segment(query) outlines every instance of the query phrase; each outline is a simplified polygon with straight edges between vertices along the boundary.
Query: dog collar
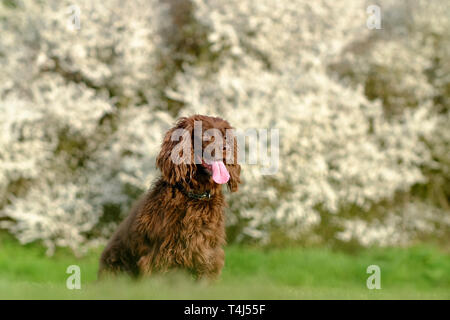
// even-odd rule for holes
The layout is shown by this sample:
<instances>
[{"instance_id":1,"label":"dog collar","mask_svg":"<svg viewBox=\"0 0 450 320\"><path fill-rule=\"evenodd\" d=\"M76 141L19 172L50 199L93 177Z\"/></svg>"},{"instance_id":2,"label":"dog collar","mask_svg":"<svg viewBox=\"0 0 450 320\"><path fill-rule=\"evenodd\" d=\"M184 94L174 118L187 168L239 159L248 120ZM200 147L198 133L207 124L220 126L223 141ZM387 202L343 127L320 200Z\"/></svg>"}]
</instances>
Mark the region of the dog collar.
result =
<instances>
[{"instance_id":1,"label":"dog collar","mask_svg":"<svg viewBox=\"0 0 450 320\"><path fill-rule=\"evenodd\" d=\"M176 186L179 191L180 191L186 196L192 199L200 200L204 200L203 199L208 201L211 199L211 195L210 191L206 191L202 193L197 193L189 191L186 191L181 185L177 184Z\"/></svg>"},{"instance_id":2,"label":"dog collar","mask_svg":"<svg viewBox=\"0 0 450 320\"><path fill-rule=\"evenodd\" d=\"M201 193L187 192L186 194L189 198L201 200L200 199L210 200L211 199L211 195L209 191L208 191Z\"/></svg>"}]
</instances>

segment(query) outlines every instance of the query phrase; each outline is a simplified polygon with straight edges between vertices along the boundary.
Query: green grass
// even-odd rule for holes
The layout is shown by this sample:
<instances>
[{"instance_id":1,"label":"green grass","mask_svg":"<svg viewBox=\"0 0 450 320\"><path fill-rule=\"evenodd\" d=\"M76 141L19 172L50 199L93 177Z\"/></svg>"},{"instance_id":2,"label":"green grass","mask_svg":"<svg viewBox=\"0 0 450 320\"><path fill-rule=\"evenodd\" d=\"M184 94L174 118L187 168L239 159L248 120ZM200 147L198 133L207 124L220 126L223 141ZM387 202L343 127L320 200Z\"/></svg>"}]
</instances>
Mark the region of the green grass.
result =
<instances>
[{"instance_id":1,"label":"green grass","mask_svg":"<svg viewBox=\"0 0 450 320\"><path fill-rule=\"evenodd\" d=\"M51 258L47 257L43 248L37 245L22 246L10 237L0 236L0 299L450 299L450 256L434 247L421 246L406 249L394 248L374 248L352 254L334 251L324 248L304 248L266 249L251 247L231 246L226 249L226 264L221 278L216 284L196 283L179 274L136 281L124 278L100 282L96 281L98 259L101 249L93 250L83 258L77 258L65 250L60 250ZM74 264L81 267L82 290L70 290L66 289L67 267ZM368 290L365 282L369 276L366 272L367 267L374 264L381 267L381 290Z\"/></svg>"}]
</instances>

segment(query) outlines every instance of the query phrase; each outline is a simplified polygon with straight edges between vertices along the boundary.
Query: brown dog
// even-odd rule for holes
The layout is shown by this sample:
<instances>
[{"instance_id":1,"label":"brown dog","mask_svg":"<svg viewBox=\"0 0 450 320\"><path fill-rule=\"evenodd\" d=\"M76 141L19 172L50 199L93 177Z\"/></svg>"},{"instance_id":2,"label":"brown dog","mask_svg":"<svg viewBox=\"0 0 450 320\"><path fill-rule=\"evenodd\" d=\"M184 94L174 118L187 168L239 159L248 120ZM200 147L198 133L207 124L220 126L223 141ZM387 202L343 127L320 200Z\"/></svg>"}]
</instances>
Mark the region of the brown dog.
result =
<instances>
[{"instance_id":1,"label":"brown dog","mask_svg":"<svg viewBox=\"0 0 450 320\"><path fill-rule=\"evenodd\" d=\"M189 271L197 278L215 278L219 275L224 264L224 252L222 247L225 243L225 234L224 213L225 201L222 191L222 184L227 183L232 192L237 191L240 180L240 166L237 162L237 145L235 137L229 134L231 127L224 119L198 115L179 119L175 127L169 130L164 139L160 153L155 162L163 174L137 204L126 219L122 222L110 240L102 254L100 261L99 276L109 273L115 274L123 272L136 276L169 271L167 270L179 268Z\"/></svg>"}]
</instances>

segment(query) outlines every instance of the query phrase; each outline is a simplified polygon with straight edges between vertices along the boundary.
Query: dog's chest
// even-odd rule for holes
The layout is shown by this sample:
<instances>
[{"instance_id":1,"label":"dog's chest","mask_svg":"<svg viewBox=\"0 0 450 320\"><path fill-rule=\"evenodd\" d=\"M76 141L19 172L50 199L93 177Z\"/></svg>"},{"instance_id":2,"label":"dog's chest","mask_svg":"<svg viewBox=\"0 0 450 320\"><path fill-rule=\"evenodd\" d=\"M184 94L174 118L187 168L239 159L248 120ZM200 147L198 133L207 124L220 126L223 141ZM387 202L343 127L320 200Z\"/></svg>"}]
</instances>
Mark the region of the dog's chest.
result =
<instances>
[{"instance_id":1,"label":"dog's chest","mask_svg":"<svg viewBox=\"0 0 450 320\"><path fill-rule=\"evenodd\" d=\"M223 209L215 206L205 206L203 207L193 206L187 208L184 216L179 225L179 240L184 247L188 250L196 251L204 247L214 247L218 245L222 245L224 241L225 232L224 228Z\"/></svg>"}]
</instances>

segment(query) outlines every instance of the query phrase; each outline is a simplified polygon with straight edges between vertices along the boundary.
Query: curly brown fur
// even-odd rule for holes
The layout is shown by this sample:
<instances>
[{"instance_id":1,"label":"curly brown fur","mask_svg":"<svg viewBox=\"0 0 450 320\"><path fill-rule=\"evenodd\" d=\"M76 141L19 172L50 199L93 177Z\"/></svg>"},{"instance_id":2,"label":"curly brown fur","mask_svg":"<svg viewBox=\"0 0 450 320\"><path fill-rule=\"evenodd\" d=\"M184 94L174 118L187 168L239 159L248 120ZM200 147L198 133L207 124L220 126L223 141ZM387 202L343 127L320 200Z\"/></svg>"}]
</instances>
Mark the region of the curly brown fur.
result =
<instances>
[{"instance_id":1,"label":"curly brown fur","mask_svg":"<svg viewBox=\"0 0 450 320\"><path fill-rule=\"evenodd\" d=\"M191 163L175 164L171 158L171 152L178 142L170 139L175 129L186 129L190 137L184 136L181 143L192 143L196 139L200 139L203 150L209 143L201 137L194 136L194 121L202 121L203 132L211 128L219 129L225 138L225 130L232 128L224 119L198 115L192 117L179 119L175 127L168 131L163 141L160 153L156 159L157 167L161 170L162 175L131 211L127 218L122 222L108 243L100 258L99 277L108 274L127 273L134 276L139 276L168 271L172 269L184 269L194 274L196 278L217 278L224 264L224 254L223 247L226 241L224 215L225 200L222 191L222 186L212 181L211 172L200 164L194 164L194 147L190 156ZM231 191L237 191L240 180L240 166L237 162L237 145L234 137L231 145L234 150L232 159L224 162L231 177L227 184ZM210 192L210 198L195 199L189 196L189 192L197 193Z\"/></svg>"}]
</instances>

